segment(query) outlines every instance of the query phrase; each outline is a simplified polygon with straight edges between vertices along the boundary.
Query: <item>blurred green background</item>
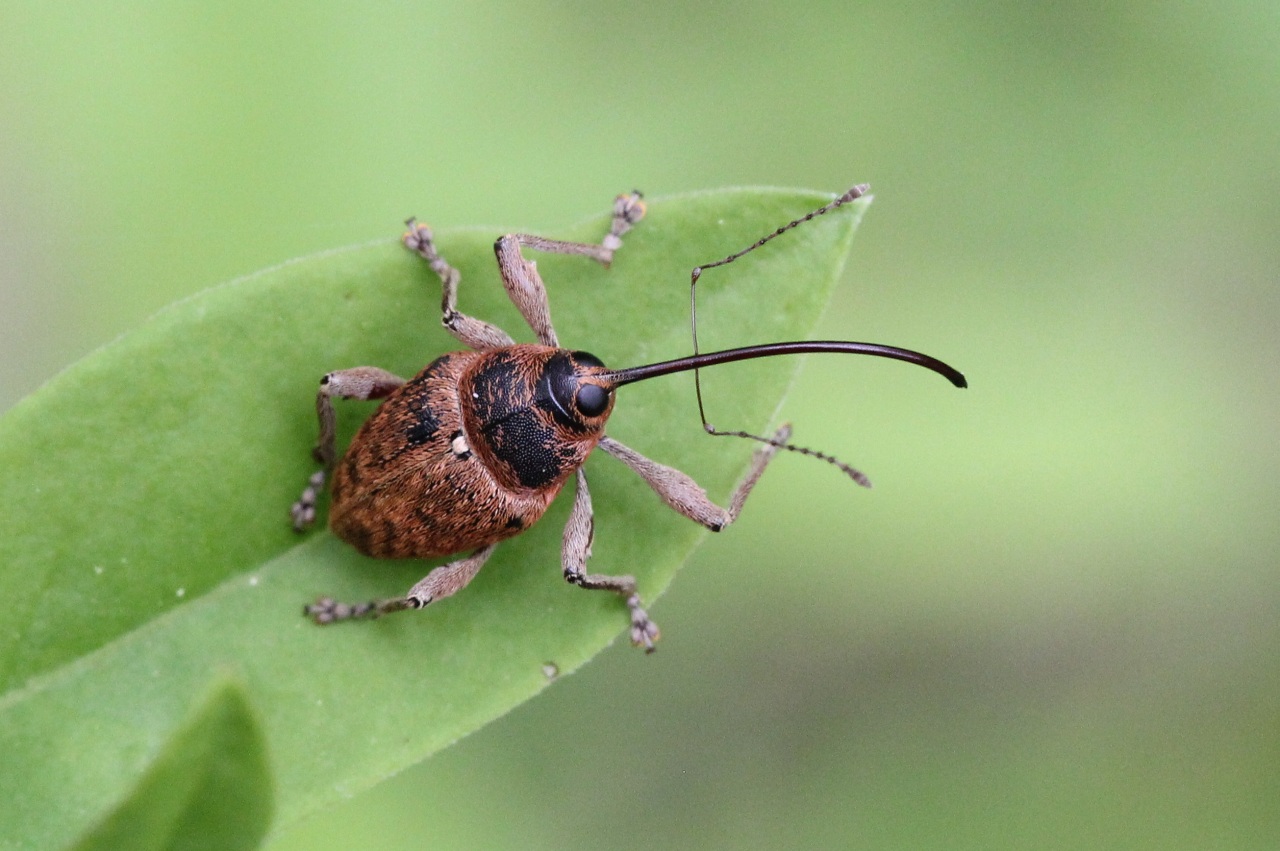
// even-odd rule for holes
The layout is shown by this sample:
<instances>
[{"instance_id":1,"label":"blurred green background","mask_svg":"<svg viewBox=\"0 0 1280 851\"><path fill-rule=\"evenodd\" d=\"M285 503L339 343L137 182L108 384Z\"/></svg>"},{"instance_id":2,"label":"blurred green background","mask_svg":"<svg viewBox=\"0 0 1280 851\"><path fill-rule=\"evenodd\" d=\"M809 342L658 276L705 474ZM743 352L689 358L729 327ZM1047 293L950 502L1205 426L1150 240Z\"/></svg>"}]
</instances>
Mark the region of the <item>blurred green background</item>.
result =
<instances>
[{"instance_id":1,"label":"blurred green background","mask_svg":"<svg viewBox=\"0 0 1280 851\"><path fill-rule=\"evenodd\" d=\"M1274 848L1280 845L1280 618L1275 427L1280 399L1280 7L1272 3L642 3L310 3L0 5L0 409L171 300L297 255L393 235L409 213L442 226L484 224L548 232L604 210L615 192L637 186L654 195L746 183L840 189L867 180L876 194L836 300L815 336L897 343L943 357L969 374L969 392L882 362L811 358L783 411L801 439L866 469L878 486L865 493L822 464L791 457L772 467L737 527L707 542L653 612L665 631L661 652L648 659L622 645L481 732L371 792L280 833L272 849L331 848ZM625 306L600 301L600 333L628 333ZM699 441L691 405L671 420ZM654 281L682 301L686 281Z\"/></svg>"}]
</instances>

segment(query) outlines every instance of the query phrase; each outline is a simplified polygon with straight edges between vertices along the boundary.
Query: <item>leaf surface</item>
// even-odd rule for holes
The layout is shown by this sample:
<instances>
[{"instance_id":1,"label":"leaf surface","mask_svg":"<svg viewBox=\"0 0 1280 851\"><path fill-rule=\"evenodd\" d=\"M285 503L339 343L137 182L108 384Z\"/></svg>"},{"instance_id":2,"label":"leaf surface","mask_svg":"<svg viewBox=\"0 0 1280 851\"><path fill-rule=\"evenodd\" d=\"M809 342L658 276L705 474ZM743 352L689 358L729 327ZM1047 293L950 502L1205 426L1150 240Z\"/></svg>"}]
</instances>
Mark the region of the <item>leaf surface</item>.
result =
<instances>
[{"instance_id":1,"label":"leaf surface","mask_svg":"<svg viewBox=\"0 0 1280 851\"><path fill-rule=\"evenodd\" d=\"M277 780L279 816L287 822L338 797L354 794L476 729L546 687L544 662L572 672L624 631L627 619L619 598L569 587L560 577L559 538L570 500L564 494L534 529L502 545L470 587L423 612L321 629L301 617L301 605L321 593L357 601L403 593L432 563L371 561L322 530L298 537L287 524L288 509L313 469L314 393L320 374L367 363L407 376L456 344L439 326L439 284L423 262L390 239L297 260L193 296L73 366L0 420L0 594L8 607L0 653L0 847L62 847L130 793L216 678L231 671L260 716ZM537 256L562 345L589 351L619 368L689 354L688 285L690 268L722 258L830 199L812 192L738 189L654 201L608 271L579 257ZM702 350L805 337L838 278L866 198L798 228L728 267L709 271L698 286ZM651 604L705 533L664 506L627 468L598 452L587 464L597 516L592 571L634 574ZM608 433L654 459L685 469L721 501L745 468L753 446L701 435L689 373L622 388ZM730 364L703 374L709 417L720 427L764 431L800 362L794 357ZM532 338L500 286L491 246L498 229L437 232L441 252L463 273L458 306L526 341ZM339 403L340 439L347 439L372 403ZM595 241L608 227L602 217L552 236Z\"/></svg>"},{"instance_id":2,"label":"leaf surface","mask_svg":"<svg viewBox=\"0 0 1280 851\"><path fill-rule=\"evenodd\" d=\"M217 683L189 721L172 737L125 801L74 846L74 851L248 851L260 845L270 825L273 791L262 736L243 689L230 679Z\"/></svg>"}]
</instances>

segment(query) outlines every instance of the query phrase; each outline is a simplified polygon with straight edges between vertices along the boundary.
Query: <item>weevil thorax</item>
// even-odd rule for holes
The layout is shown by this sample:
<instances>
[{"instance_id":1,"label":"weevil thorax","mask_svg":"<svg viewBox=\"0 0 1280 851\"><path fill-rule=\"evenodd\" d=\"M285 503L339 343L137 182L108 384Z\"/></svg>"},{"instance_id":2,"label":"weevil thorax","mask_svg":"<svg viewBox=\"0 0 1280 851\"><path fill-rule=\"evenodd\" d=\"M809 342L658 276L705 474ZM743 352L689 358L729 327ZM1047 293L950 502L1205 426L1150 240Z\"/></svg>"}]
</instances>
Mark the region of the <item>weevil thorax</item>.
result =
<instances>
[{"instance_id":1,"label":"weevil thorax","mask_svg":"<svg viewBox=\"0 0 1280 851\"><path fill-rule=\"evenodd\" d=\"M614 401L612 386L595 376L608 372L599 360L588 353L538 345L516 345L481 353L461 377L459 388L464 427L470 447L501 485L513 491L557 491L582 464L601 438Z\"/></svg>"}]
</instances>

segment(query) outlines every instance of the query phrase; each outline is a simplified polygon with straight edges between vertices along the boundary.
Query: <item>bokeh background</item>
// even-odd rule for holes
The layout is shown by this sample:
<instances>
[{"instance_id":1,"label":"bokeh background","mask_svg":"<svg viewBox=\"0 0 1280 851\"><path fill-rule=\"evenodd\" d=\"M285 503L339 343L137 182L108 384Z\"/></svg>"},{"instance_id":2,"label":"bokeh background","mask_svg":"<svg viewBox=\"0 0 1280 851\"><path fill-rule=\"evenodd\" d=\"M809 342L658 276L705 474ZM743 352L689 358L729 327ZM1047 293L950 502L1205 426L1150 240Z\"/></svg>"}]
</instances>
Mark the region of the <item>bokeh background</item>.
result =
<instances>
[{"instance_id":1,"label":"bokeh background","mask_svg":"<svg viewBox=\"0 0 1280 851\"><path fill-rule=\"evenodd\" d=\"M622 645L472 737L373 790L277 835L274 851L308 848L1274 848L1280 845L1280 620L1277 421L1280 362L1280 8L1273 3L681 3L371 2L38 4L0 1L0 409L173 299L294 256L390 235L411 212L442 226L484 224L549 232L604 210L614 193L637 185L653 195L738 184L798 185L836 191L867 180L877 195L832 308L814 336L894 342L947 358L970 376L965 394L879 362L810 358L784 410L802 439L867 469L878 487L865 493L820 463L788 457L771 469L737 527L707 542L652 611L665 630L661 652L647 659ZM600 333L631 333L624 305L600 303ZM653 282L685 299L686 281Z\"/></svg>"}]
</instances>

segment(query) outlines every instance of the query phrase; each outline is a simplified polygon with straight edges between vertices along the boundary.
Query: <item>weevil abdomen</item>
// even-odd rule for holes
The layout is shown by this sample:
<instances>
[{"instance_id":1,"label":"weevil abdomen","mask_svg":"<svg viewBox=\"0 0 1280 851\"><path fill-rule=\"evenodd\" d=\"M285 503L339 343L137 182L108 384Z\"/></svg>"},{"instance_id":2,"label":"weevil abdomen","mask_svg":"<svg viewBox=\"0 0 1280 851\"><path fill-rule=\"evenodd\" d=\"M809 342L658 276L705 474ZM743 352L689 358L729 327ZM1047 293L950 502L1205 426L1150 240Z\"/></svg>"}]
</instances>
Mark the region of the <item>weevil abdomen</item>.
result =
<instances>
[{"instance_id":1,"label":"weevil abdomen","mask_svg":"<svg viewBox=\"0 0 1280 851\"><path fill-rule=\"evenodd\" d=\"M441 556L476 549L514 536L538 520L601 437L607 413L584 419L562 409L567 386L571 400L575 369L600 365L593 357L539 345L519 345L479 352L456 352L442 356L388 396L364 424L333 471L330 528L366 555L385 558Z\"/></svg>"}]
</instances>

